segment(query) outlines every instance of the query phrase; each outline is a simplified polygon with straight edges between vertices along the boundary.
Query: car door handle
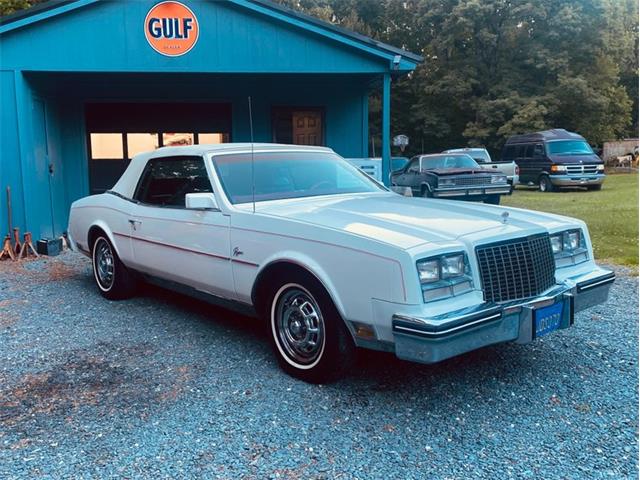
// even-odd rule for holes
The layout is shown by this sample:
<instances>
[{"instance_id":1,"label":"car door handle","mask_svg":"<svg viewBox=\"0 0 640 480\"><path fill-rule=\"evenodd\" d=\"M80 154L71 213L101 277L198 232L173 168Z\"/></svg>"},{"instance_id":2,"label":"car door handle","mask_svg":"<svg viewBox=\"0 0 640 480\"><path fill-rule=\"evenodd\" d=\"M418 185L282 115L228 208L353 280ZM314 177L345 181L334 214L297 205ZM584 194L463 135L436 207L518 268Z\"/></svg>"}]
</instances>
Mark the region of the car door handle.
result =
<instances>
[{"instance_id":1,"label":"car door handle","mask_svg":"<svg viewBox=\"0 0 640 480\"><path fill-rule=\"evenodd\" d=\"M135 230L137 229L136 227L137 225L141 225L142 223L141 221L133 219L129 219L128 221L131 225L134 231Z\"/></svg>"}]
</instances>

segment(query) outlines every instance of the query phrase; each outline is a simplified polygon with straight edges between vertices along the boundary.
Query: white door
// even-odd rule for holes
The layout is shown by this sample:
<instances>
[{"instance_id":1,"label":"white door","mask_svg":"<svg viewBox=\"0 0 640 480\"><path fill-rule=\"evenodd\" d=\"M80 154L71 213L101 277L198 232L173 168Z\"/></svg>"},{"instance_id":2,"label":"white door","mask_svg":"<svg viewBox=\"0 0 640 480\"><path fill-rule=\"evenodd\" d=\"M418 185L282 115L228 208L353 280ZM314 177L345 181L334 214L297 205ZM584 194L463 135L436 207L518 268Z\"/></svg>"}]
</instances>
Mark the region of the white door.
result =
<instances>
[{"instance_id":1,"label":"white door","mask_svg":"<svg viewBox=\"0 0 640 480\"><path fill-rule=\"evenodd\" d=\"M129 220L135 267L151 275L190 286L202 291L226 298L235 298L230 258L229 217L218 211L208 211L185 209L185 199L186 193L207 192L213 191L201 156L174 156L157 158L149 161L141 177L135 196L139 203L134 206Z\"/></svg>"}]
</instances>

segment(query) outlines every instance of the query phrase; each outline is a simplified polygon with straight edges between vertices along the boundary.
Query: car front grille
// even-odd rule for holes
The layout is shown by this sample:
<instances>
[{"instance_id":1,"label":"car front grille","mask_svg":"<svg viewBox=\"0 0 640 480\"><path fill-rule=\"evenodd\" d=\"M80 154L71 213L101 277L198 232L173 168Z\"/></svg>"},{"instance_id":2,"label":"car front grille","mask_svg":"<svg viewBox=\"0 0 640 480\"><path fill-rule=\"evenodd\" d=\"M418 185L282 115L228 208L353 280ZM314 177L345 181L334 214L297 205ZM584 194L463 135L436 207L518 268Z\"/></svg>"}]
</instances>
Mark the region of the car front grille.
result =
<instances>
[{"instance_id":1,"label":"car front grille","mask_svg":"<svg viewBox=\"0 0 640 480\"><path fill-rule=\"evenodd\" d=\"M532 297L540 294L555 284L555 262L548 233L480 246L476 250L481 278L481 282L486 302L502 302Z\"/></svg>"},{"instance_id":2,"label":"car front grille","mask_svg":"<svg viewBox=\"0 0 640 480\"><path fill-rule=\"evenodd\" d=\"M593 174L597 173L597 165L567 165L567 173L572 175L581 174Z\"/></svg>"},{"instance_id":3,"label":"car front grille","mask_svg":"<svg viewBox=\"0 0 640 480\"><path fill-rule=\"evenodd\" d=\"M454 177L455 185L458 186L471 186L491 184L491 177L486 175L472 175L468 176Z\"/></svg>"}]
</instances>

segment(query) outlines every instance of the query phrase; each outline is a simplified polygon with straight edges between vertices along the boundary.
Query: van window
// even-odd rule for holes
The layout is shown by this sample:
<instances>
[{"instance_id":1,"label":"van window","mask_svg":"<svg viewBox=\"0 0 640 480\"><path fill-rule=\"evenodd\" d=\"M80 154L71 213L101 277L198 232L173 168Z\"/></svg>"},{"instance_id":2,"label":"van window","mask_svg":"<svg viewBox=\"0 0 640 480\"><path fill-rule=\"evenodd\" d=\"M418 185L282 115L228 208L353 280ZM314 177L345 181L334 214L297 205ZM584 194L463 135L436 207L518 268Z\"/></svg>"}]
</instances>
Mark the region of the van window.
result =
<instances>
[{"instance_id":1,"label":"van window","mask_svg":"<svg viewBox=\"0 0 640 480\"><path fill-rule=\"evenodd\" d=\"M514 145L510 145L505 147L502 157L503 160L512 160L517 157L515 157L516 148Z\"/></svg>"},{"instance_id":2,"label":"van window","mask_svg":"<svg viewBox=\"0 0 640 480\"><path fill-rule=\"evenodd\" d=\"M526 146L525 157L527 158L531 158L533 157L533 153L534 145L531 144Z\"/></svg>"},{"instance_id":3,"label":"van window","mask_svg":"<svg viewBox=\"0 0 640 480\"><path fill-rule=\"evenodd\" d=\"M407 169L407 173L417 173L419 170L419 158L415 158L413 159L412 159Z\"/></svg>"},{"instance_id":4,"label":"van window","mask_svg":"<svg viewBox=\"0 0 640 480\"><path fill-rule=\"evenodd\" d=\"M515 158L522 158L526 155L524 155L526 145L516 145L516 149Z\"/></svg>"},{"instance_id":5,"label":"van window","mask_svg":"<svg viewBox=\"0 0 640 480\"><path fill-rule=\"evenodd\" d=\"M534 147L533 156L536 158L543 157L544 155L544 148L542 144L536 144Z\"/></svg>"}]
</instances>

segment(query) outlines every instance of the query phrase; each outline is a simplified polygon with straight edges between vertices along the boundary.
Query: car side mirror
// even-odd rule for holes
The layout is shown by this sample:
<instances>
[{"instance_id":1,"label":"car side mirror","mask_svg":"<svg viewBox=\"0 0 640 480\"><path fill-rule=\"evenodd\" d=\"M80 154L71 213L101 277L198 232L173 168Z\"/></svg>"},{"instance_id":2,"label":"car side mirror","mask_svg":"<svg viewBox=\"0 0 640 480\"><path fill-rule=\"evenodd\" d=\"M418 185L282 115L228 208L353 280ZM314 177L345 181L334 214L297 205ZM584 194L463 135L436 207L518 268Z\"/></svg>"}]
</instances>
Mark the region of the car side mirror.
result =
<instances>
[{"instance_id":1,"label":"car side mirror","mask_svg":"<svg viewBox=\"0 0 640 480\"><path fill-rule=\"evenodd\" d=\"M210 192L204 193L190 193L186 194L185 199L185 205L187 209L206 210L219 210L214 194Z\"/></svg>"}]
</instances>

